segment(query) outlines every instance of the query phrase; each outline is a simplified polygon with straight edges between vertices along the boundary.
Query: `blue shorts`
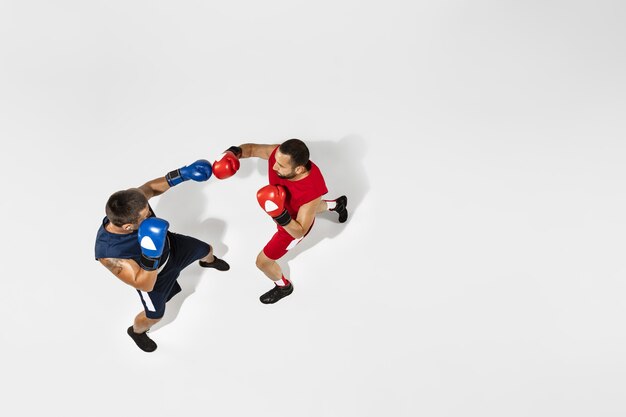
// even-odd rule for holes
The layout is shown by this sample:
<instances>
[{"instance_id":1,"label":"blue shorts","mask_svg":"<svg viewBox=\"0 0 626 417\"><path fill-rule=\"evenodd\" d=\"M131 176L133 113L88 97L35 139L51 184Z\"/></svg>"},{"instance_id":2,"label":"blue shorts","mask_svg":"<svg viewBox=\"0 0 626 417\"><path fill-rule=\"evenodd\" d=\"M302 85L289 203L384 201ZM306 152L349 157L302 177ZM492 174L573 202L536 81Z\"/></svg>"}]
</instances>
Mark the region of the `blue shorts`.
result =
<instances>
[{"instance_id":1,"label":"blue shorts","mask_svg":"<svg viewBox=\"0 0 626 417\"><path fill-rule=\"evenodd\" d=\"M137 290L143 305L147 317L151 319L160 319L164 316L166 302L179 292L181 288L177 281L181 271L192 263L208 255L210 249L210 245L195 238L170 232L168 234L170 249L169 256L162 270L158 272L156 283L152 291L148 292Z\"/></svg>"}]
</instances>

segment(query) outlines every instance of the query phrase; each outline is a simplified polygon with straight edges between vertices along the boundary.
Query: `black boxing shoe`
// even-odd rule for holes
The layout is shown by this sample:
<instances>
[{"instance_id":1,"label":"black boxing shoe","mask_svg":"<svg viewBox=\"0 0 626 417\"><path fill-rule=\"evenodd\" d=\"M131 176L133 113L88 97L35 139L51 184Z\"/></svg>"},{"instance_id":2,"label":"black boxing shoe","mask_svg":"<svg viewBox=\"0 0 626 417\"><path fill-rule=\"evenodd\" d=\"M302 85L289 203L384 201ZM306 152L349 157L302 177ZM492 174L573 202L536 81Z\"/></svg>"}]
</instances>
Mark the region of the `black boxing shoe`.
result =
<instances>
[{"instance_id":1,"label":"black boxing shoe","mask_svg":"<svg viewBox=\"0 0 626 417\"><path fill-rule=\"evenodd\" d=\"M274 288L264 294L260 296L260 301L265 304L272 304L289 295L293 292L293 286L290 282L289 285L279 286L275 284Z\"/></svg>"},{"instance_id":2,"label":"black boxing shoe","mask_svg":"<svg viewBox=\"0 0 626 417\"><path fill-rule=\"evenodd\" d=\"M139 333L135 333L131 325L127 330L128 335L130 336L140 349L146 352L154 352L157 348L157 344L151 339L148 337L147 332Z\"/></svg>"},{"instance_id":3,"label":"black boxing shoe","mask_svg":"<svg viewBox=\"0 0 626 417\"><path fill-rule=\"evenodd\" d=\"M335 211L339 213L339 223L343 223L347 220L348 216L347 205L347 198L345 195L340 197L335 200L336 204L335 208L330 211Z\"/></svg>"},{"instance_id":4,"label":"black boxing shoe","mask_svg":"<svg viewBox=\"0 0 626 417\"><path fill-rule=\"evenodd\" d=\"M205 262L201 260L200 259L199 264L201 267L208 268L212 268L216 269L220 271L226 271L230 269L230 268L229 264L225 261L214 256L214 261L210 263Z\"/></svg>"}]
</instances>

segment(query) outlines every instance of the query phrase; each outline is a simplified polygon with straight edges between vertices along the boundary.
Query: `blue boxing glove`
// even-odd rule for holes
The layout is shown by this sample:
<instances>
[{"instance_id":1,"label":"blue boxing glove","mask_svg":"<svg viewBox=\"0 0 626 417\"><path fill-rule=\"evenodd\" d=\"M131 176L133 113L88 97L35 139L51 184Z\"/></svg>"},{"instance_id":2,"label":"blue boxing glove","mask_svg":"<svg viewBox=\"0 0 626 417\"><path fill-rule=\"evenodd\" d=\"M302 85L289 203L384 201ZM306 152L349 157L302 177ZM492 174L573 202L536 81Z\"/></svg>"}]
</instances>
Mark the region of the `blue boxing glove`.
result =
<instances>
[{"instance_id":1,"label":"blue boxing glove","mask_svg":"<svg viewBox=\"0 0 626 417\"><path fill-rule=\"evenodd\" d=\"M212 174L212 165L206 160L202 159L191 164L170 172L165 177L169 185L172 187L184 181L191 179L200 182L208 180Z\"/></svg>"},{"instance_id":2,"label":"blue boxing glove","mask_svg":"<svg viewBox=\"0 0 626 417\"><path fill-rule=\"evenodd\" d=\"M142 221L138 229L138 238L141 248L141 260L140 265L142 269L149 271L155 270L159 267L160 257L162 255L166 240L169 223L161 218L151 217Z\"/></svg>"}]
</instances>

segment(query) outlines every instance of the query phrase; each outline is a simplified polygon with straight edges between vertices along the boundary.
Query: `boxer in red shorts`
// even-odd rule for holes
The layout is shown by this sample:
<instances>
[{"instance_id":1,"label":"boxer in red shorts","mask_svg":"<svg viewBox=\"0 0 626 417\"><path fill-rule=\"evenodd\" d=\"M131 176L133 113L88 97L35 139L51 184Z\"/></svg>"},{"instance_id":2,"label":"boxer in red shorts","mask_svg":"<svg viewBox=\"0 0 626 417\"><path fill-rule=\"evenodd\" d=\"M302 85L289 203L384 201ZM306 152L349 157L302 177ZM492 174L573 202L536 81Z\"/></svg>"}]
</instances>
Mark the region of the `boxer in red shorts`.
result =
<instances>
[{"instance_id":1,"label":"boxer in red shorts","mask_svg":"<svg viewBox=\"0 0 626 417\"><path fill-rule=\"evenodd\" d=\"M258 255L256 261L257 267L276 284L272 289L260 297L260 301L265 304L274 303L293 292L293 285L284 275L276 260L280 258L303 239L311 230L317 213L330 210L339 213L339 222L344 223L347 219L347 196L342 196L334 200L325 200L321 198L328 192L323 176L318 168L309 158L309 151L305 143L298 139L290 139L279 145L275 144L268 145L248 143L237 146L232 146L221 155L213 164L213 175L221 180L232 176L239 168L239 159L256 157L268 160L268 170L269 184L258 191L257 199L262 208L273 218L277 225L277 231Z\"/></svg>"}]
</instances>

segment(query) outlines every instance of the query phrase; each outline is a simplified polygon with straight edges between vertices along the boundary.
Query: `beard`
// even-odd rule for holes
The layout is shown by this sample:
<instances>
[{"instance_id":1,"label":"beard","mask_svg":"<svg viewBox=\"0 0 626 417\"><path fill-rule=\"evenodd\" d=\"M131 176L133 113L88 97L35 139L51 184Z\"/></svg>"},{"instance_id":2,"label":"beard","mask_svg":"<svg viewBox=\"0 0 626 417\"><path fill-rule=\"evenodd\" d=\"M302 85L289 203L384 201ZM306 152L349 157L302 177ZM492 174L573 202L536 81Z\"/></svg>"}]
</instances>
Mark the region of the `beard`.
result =
<instances>
[{"instance_id":1,"label":"beard","mask_svg":"<svg viewBox=\"0 0 626 417\"><path fill-rule=\"evenodd\" d=\"M291 179L293 178L297 175L294 170L292 173L284 175L281 174L276 171L275 172L276 174L279 178L284 179Z\"/></svg>"}]
</instances>

